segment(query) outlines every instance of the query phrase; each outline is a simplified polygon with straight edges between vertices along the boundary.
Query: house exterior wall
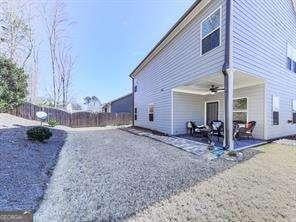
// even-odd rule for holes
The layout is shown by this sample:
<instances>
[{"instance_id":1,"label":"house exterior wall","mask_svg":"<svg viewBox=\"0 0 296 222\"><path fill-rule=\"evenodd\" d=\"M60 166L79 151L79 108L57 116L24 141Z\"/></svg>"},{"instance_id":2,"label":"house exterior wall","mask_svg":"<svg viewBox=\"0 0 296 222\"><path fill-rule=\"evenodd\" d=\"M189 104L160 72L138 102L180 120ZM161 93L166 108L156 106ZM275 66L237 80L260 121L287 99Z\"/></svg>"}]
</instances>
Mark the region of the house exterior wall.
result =
<instances>
[{"instance_id":1,"label":"house exterior wall","mask_svg":"<svg viewBox=\"0 0 296 222\"><path fill-rule=\"evenodd\" d=\"M133 98L132 94L130 94L126 96L116 100L112 102L111 103L111 113L132 113L133 105Z\"/></svg>"},{"instance_id":2,"label":"house exterior wall","mask_svg":"<svg viewBox=\"0 0 296 222\"><path fill-rule=\"evenodd\" d=\"M173 94L173 98L172 96L173 102L172 124L172 134L185 134L186 132L186 123L189 121L195 121L198 125L203 124L204 118L204 97L199 95L193 94L176 92L172 92Z\"/></svg>"},{"instance_id":3,"label":"house exterior wall","mask_svg":"<svg viewBox=\"0 0 296 222\"><path fill-rule=\"evenodd\" d=\"M271 0L267 1L261 0L250 0L246 1L240 0L233 0L233 7L233 62L234 68L264 78L266 82L266 138L268 139L292 134L296 134L296 125L288 124L287 120L292 119L292 113L290 104L292 99L296 99L296 74L287 69L287 43L291 44L296 49L296 15L291 0ZM272 95L279 96L280 100L280 125L273 125L272 118Z\"/></svg>"},{"instance_id":4,"label":"house exterior wall","mask_svg":"<svg viewBox=\"0 0 296 222\"><path fill-rule=\"evenodd\" d=\"M225 23L225 8L226 10L225 0L217 0L210 3L170 42L135 76L134 83L137 87L137 92L134 93L134 105L138 111L138 119L133 123L137 126L149 128L171 134L172 128L172 97L171 92L174 87L187 83L202 76L215 73L220 72L224 61ZM202 20L204 19L214 11L222 5L221 38L220 46L201 56L200 37L200 29ZM148 114L148 104L154 104L154 121L149 123Z\"/></svg>"}]
</instances>

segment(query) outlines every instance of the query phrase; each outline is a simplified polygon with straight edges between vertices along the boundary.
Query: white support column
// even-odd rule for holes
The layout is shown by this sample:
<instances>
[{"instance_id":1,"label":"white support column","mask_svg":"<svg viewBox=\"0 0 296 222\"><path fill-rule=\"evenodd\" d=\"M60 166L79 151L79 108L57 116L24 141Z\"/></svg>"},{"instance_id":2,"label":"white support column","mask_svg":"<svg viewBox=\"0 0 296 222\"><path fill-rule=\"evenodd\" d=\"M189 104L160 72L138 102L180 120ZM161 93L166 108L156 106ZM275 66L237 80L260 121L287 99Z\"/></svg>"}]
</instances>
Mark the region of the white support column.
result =
<instances>
[{"instance_id":1,"label":"white support column","mask_svg":"<svg viewBox=\"0 0 296 222\"><path fill-rule=\"evenodd\" d=\"M225 88L224 95L224 124L225 122L224 129L224 137L223 146L228 149L232 150L234 148L233 143L233 87L233 75L234 73L232 69L227 69L227 74L224 78L224 84Z\"/></svg>"},{"instance_id":2,"label":"white support column","mask_svg":"<svg viewBox=\"0 0 296 222\"><path fill-rule=\"evenodd\" d=\"M171 135L175 134L174 133L174 92L175 91L171 90Z\"/></svg>"},{"instance_id":3,"label":"white support column","mask_svg":"<svg viewBox=\"0 0 296 222\"><path fill-rule=\"evenodd\" d=\"M228 72L228 127L229 125L228 132L228 138L229 150L233 150L234 149L233 136L233 93L234 85L233 81L234 77L234 71L231 69L229 69Z\"/></svg>"}]
</instances>

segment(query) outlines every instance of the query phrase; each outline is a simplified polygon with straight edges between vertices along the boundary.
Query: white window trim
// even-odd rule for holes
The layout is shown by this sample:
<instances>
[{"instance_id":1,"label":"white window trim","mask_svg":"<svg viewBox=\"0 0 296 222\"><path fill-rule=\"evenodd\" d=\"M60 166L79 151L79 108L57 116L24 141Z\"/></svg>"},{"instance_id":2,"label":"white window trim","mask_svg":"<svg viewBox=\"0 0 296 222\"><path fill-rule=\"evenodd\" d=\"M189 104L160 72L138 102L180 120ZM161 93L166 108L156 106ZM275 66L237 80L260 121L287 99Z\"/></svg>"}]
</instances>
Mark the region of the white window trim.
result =
<instances>
[{"instance_id":1,"label":"white window trim","mask_svg":"<svg viewBox=\"0 0 296 222\"><path fill-rule=\"evenodd\" d=\"M233 113L238 112L246 112L247 114L247 118L246 123L250 122L249 121L249 98L247 97L236 97L238 98L233 98L233 102L234 100L243 99L247 99L247 108L242 110L234 110L233 108Z\"/></svg>"},{"instance_id":2,"label":"white window trim","mask_svg":"<svg viewBox=\"0 0 296 222\"><path fill-rule=\"evenodd\" d=\"M291 104L292 112L296 112L296 99L292 99Z\"/></svg>"},{"instance_id":3,"label":"white window trim","mask_svg":"<svg viewBox=\"0 0 296 222\"><path fill-rule=\"evenodd\" d=\"M154 114L155 112L155 107L154 103L150 103L149 105L148 103L148 116L150 114ZM153 106L153 113L150 113L150 106Z\"/></svg>"},{"instance_id":4,"label":"white window trim","mask_svg":"<svg viewBox=\"0 0 296 222\"><path fill-rule=\"evenodd\" d=\"M210 101L205 101L204 106L204 125L208 124L207 123L206 119L207 121L207 113L206 111L208 110L206 110L208 102L209 103L213 103L218 102L218 119L221 119L219 118L220 116L220 100L208 100Z\"/></svg>"},{"instance_id":5,"label":"white window trim","mask_svg":"<svg viewBox=\"0 0 296 222\"><path fill-rule=\"evenodd\" d=\"M222 5L220 6L212 12L207 17L201 21L200 26L200 54L201 56L205 55L215 49L221 46L222 29ZM220 10L220 19L219 26L211 32L206 35L207 36L202 37L202 32L203 28L202 30L203 23L217 11ZM202 40L213 33L214 32L219 29L220 27L219 44L216 48L215 48L203 54L202 51Z\"/></svg>"},{"instance_id":6,"label":"white window trim","mask_svg":"<svg viewBox=\"0 0 296 222\"><path fill-rule=\"evenodd\" d=\"M149 122L154 122L155 118L155 107L154 103L150 103L149 105L148 103L148 120ZM153 111L154 112L150 113L150 109L151 105L153 107ZM153 116L153 120L151 121L150 120L150 114L154 115Z\"/></svg>"},{"instance_id":7,"label":"white window trim","mask_svg":"<svg viewBox=\"0 0 296 222\"><path fill-rule=\"evenodd\" d=\"M292 45L287 42L286 47L286 56L288 60L288 57L291 61L291 69L287 67L287 65L286 63L286 68L291 72L295 73L295 66L294 68L295 64L293 63L296 63L296 48L292 46ZM287 63L287 59L286 62Z\"/></svg>"},{"instance_id":8,"label":"white window trim","mask_svg":"<svg viewBox=\"0 0 296 222\"><path fill-rule=\"evenodd\" d=\"M273 95L272 98L272 111L275 112L279 112L280 110L280 97L275 95ZM276 109L275 105L275 101L276 97L278 100L278 109Z\"/></svg>"}]
</instances>

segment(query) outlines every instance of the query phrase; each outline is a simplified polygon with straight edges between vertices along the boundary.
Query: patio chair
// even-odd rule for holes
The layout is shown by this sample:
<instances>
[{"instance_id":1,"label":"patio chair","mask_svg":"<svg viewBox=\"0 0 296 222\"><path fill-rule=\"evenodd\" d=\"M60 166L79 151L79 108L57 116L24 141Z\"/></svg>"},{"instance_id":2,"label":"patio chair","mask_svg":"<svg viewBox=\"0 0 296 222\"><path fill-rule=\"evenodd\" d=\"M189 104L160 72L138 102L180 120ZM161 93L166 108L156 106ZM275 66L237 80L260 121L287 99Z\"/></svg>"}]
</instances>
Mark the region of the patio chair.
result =
<instances>
[{"instance_id":1,"label":"patio chair","mask_svg":"<svg viewBox=\"0 0 296 222\"><path fill-rule=\"evenodd\" d=\"M218 140L219 143L219 138L222 137L223 137L224 131L224 123L222 121L216 120L218 121L211 121L209 125L212 131L212 135L215 136L217 136Z\"/></svg>"},{"instance_id":2,"label":"patio chair","mask_svg":"<svg viewBox=\"0 0 296 222\"><path fill-rule=\"evenodd\" d=\"M253 138L253 131L256 125L256 121L252 121L248 122L245 126L246 127L240 127L238 130L237 137L239 138L243 137L247 137L249 139L250 137Z\"/></svg>"},{"instance_id":3,"label":"patio chair","mask_svg":"<svg viewBox=\"0 0 296 222\"><path fill-rule=\"evenodd\" d=\"M196 128L198 127L196 126L195 122L191 121L188 121L186 124L187 134L190 134L188 135L193 136Z\"/></svg>"}]
</instances>

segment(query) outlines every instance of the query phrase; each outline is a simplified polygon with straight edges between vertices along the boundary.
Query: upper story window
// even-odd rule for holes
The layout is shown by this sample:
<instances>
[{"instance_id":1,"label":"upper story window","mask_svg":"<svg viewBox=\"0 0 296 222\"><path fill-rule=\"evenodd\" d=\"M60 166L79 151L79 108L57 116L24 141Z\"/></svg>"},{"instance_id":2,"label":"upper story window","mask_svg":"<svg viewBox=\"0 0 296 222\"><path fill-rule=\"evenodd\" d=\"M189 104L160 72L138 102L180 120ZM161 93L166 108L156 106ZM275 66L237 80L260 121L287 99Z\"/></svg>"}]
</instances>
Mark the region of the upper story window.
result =
<instances>
[{"instance_id":1,"label":"upper story window","mask_svg":"<svg viewBox=\"0 0 296 222\"><path fill-rule=\"evenodd\" d=\"M287 47L287 68L291 71L295 72L296 74L296 50L295 48L288 44Z\"/></svg>"},{"instance_id":2,"label":"upper story window","mask_svg":"<svg viewBox=\"0 0 296 222\"><path fill-rule=\"evenodd\" d=\"M134 87L134 92L138 92L137 91L138 88L136 84Z\"/></svg>"},{"instance_id":3,"label":"upper story window","mask_svg":"<svg viewBox=\"0 0 296 222\"><path fill-rule=\"evenodd\" d=\"M220 45L221 29L221 8L220 8L214 12L203 21L202 20L201 27L201 53L204 54L217 47Z\"/></svg>"}]
</instances>

